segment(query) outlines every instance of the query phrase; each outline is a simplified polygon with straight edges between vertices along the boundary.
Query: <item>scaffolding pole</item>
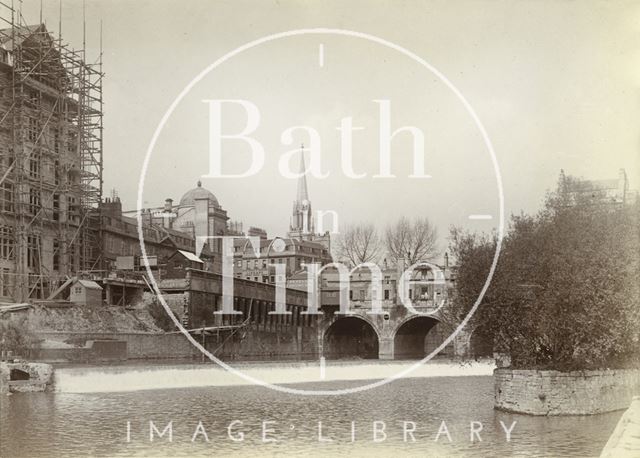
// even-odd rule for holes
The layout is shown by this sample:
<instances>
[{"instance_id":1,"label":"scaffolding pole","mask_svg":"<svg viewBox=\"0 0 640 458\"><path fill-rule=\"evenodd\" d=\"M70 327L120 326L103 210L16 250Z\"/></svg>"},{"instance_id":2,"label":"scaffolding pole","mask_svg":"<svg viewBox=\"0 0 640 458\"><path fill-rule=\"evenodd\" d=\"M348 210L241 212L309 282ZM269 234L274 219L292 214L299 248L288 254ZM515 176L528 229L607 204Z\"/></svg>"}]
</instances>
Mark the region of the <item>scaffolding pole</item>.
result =
<instances>
[{"instance_id":1,"label":"scaffolding pole","mask_svg":"<svg viewBox=\"0 0 640 458\"><path fill-rule=\"evenodd\" d=\"M21 302L30 299L44 299L68 277L80 272L101 267L100 216L103 183L102 54L102 42L96 62L87 63L84 35L82 48L77 50L64 43L60 35L54 37L43 24L27 25L19 9L6 1L0 1L0 177L0 267L0 297Z\"/></svg>"}]
</instances>

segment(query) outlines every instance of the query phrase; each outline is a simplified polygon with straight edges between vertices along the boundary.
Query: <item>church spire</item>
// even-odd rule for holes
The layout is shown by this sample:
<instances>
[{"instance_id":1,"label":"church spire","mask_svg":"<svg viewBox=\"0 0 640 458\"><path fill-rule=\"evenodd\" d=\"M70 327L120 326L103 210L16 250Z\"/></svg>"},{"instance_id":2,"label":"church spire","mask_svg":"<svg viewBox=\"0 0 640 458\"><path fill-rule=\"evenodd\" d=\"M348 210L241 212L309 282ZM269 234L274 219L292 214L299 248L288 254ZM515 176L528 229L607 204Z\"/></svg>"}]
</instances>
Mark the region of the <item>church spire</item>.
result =
<instances>
[{"instance_id":1,"label":"church spire","mask_svg":"<svg viewBox=\"0 0 640 458\"><path fill-rule=\"evenodd\" d=\"M302 143L300 154L300 177L298 178L296 198L293 204L293 211L290 228L289 236L301 239L308 236L313 233L313 219L311 215L311 205L308 193L306 177L306 165L304 155L304 146Z\"/></svg>"},{"instance_id":2,"label":"church spire","mask_svg":"<svg viewBox=\"0 0 640 458\"><path fill-rule=\"evenodd\" d=\"M305 201L309 201L306 177L306 167L304 153L304 144L302 144L300 154L300 167L299 171L301 175L298 179L297 188L296 201L300 206Z\"/></svg>"}]
</instances>

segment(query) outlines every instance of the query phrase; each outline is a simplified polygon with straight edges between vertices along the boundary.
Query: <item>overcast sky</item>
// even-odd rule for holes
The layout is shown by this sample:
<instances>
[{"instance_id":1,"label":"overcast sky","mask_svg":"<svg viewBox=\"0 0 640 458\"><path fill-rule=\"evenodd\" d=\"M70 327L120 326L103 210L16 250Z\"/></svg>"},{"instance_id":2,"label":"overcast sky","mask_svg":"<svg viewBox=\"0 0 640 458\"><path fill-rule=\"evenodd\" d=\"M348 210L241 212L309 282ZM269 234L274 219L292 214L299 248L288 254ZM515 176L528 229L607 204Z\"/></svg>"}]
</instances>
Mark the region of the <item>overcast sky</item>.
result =
<instances>
[{"instance_id":1,"label":"overcast sky","mask_svg":"<svg viewBox=\"0 0 640 458\"><path fill-rule=\"evenodd\" d=\"M179 92L204 68L238 46L270 34L302 28L341 28L374 35L410 50L440 71L472 105L492 140L503 179L506 214L537 211L547 190L555 185L561 168L573 175L594 178L615 178L624 167L635 189L640 175L639 153L640 2L485 1L365 1L246 1L86 0L88 54L95 57L100 20L103 24L105 86L104 91L104 194L115 188L127 209L134 209L143 156L160 119ZM199 180L215 194L232 219L267 229L271 235L283 234L288 228L296 182L280 176L276 166L281 156L309 138L302 132L293 133L294 146L281 144L281 133L290 126L310 125L320 132L323 171L331 173L327 179L308 178L313 209L338 211L341 222L374 221L381 226L402 215L430 217L444 236L451 223L487 231L496 225L498 212L496 180L490 157L476 126L453 93L431 72L395 50L358 38L326 34L290 37L264 44L232 58L203 78L177 108L160 137L151 160L144 193L146 205L160 205L167 196L176 200ZM266 148L265 166L257 175L242 180L201 178L208 170L208 111L203 99L246 99L259 108L262 122L253 136ZM411 124L424 131L427 179L410 179L411 135L402 132L392 143L394 179L374 179L378 164L378 99L391 100L391 129ZM368 174L360 181L344 177L340 167L340 136L336 129L342 117L352 117L355 126L365 127L353 136L354 170ZM82 1L62 0L63 39L78 47L82 42ZM248 162L247 146L239 142L226 142L222 166L239 172ZM223 112L227 132L243 128L244 113L238 109ZM46 2L43 15L50 29L58 29L58 1ZM22 10L28 22L37 22L40 2L26 0ZM470 221L468 214L492 214L492 220ZM319 63L319 45L324 49L323 65Z\"/></svg>"}]
</instances>

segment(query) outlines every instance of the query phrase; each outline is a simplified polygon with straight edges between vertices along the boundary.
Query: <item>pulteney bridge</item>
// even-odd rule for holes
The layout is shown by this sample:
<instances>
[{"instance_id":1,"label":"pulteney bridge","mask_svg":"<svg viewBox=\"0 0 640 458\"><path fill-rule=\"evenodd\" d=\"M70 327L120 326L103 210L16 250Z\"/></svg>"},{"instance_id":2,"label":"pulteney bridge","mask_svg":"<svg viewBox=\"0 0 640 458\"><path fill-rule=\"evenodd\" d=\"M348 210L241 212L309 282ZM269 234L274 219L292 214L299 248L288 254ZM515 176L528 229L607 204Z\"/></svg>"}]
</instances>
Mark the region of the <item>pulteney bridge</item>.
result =
<instances>
[{"instance_id":1,"label":"pulteney bridge","mask_svg":"<svg viewBox=\"0 0 640 458\"><path fill-rule=\"evenodd\" d=\"M229 350L230 354L239 352L246 355L256 355L256 335L261 334L259 343L265 347L273 346L273 340L280 347L268 349L274 354L286 354L307 358L324 355L327 359L350 358L393 359L418 359L424 357L441 344L448 335L441 321L441 317L432 300L414 300L415 310L422 314L414 314L395 300L382 300L382 314L371 314L371 300L350 300L350 315L339 315L337 302L321 295L321 308L323 315L305 315L308 300L306 292L294 289L286 289L286 307L290 315L272 315L268 312L275 310L275 286L236 278L234 282L234 309L241 313L237 315L214 315L212 311L221 310L222 294L222 276L190 268L185 279L162 281L160 286L166 301L172 303L174 311L180 309L182 303L186 306L185 313L181 317L186 327L191 329L206 328L214 332L218 329L230 330L241 325L249 332L247 339ZM453 345L448 345L440 354L453 354ZM284 348L282 341L291 343Z\"/></svg>"},{"instance_id":2,"label":"pulteney bridge","mask_svg":"<svg viewBox=\"0 0 640 458\"><path fill-rule=\"evenodd\" d=\"M383 301L383 314L371 314L370 301L364 302L351 301L349 315L336 314L338 307L322 307L325 314L318 327L319 348L322 355L329 359L356 357L375 359L419 359L429 354L445 340L448 334L444 329L439 312L431 301L414 301L415 310L420 314L413 313L403 306L389 301ZM453 354L453 345L449 344L439 354Z\"/></svg>"}]
</instances>

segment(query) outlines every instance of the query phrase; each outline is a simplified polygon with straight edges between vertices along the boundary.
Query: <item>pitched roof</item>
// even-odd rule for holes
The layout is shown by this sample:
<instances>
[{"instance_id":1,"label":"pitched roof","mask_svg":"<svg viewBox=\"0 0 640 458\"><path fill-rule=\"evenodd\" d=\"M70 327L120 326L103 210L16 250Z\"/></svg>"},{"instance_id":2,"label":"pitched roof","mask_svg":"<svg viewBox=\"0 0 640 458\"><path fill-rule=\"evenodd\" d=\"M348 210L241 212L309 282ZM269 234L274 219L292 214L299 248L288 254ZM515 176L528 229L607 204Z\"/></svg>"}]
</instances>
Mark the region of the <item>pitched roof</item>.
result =
<instances>
[{"instance_id":1,"label":"pitched roof","mask_svg":"<svg viewBox=\"0 0 640 458\"><path fill-rule=\"evenodd\" d=\"M178 254L179 253L189 260L195 262L197 262L203 264L205 263L197 256L193 253L186 251L182 250L178 250Z\"/></svg>"},{"instance_id":2,"label":"pitched roof","mask_svg":"<svg viewBox=\"0 0 640 458\"><path fill-rule=\"evenodd\" d=\"M44 24L36 24L34 25L30 25L18 27L15 28L15 35L12 34L12 28L0 29L0 47L12 52L14 44L17 47L21 45L25 40L35 33L42 31L48 33ZM12 41L12 37L14 37L14 41Z\"/></svg>"}]
</instances>

